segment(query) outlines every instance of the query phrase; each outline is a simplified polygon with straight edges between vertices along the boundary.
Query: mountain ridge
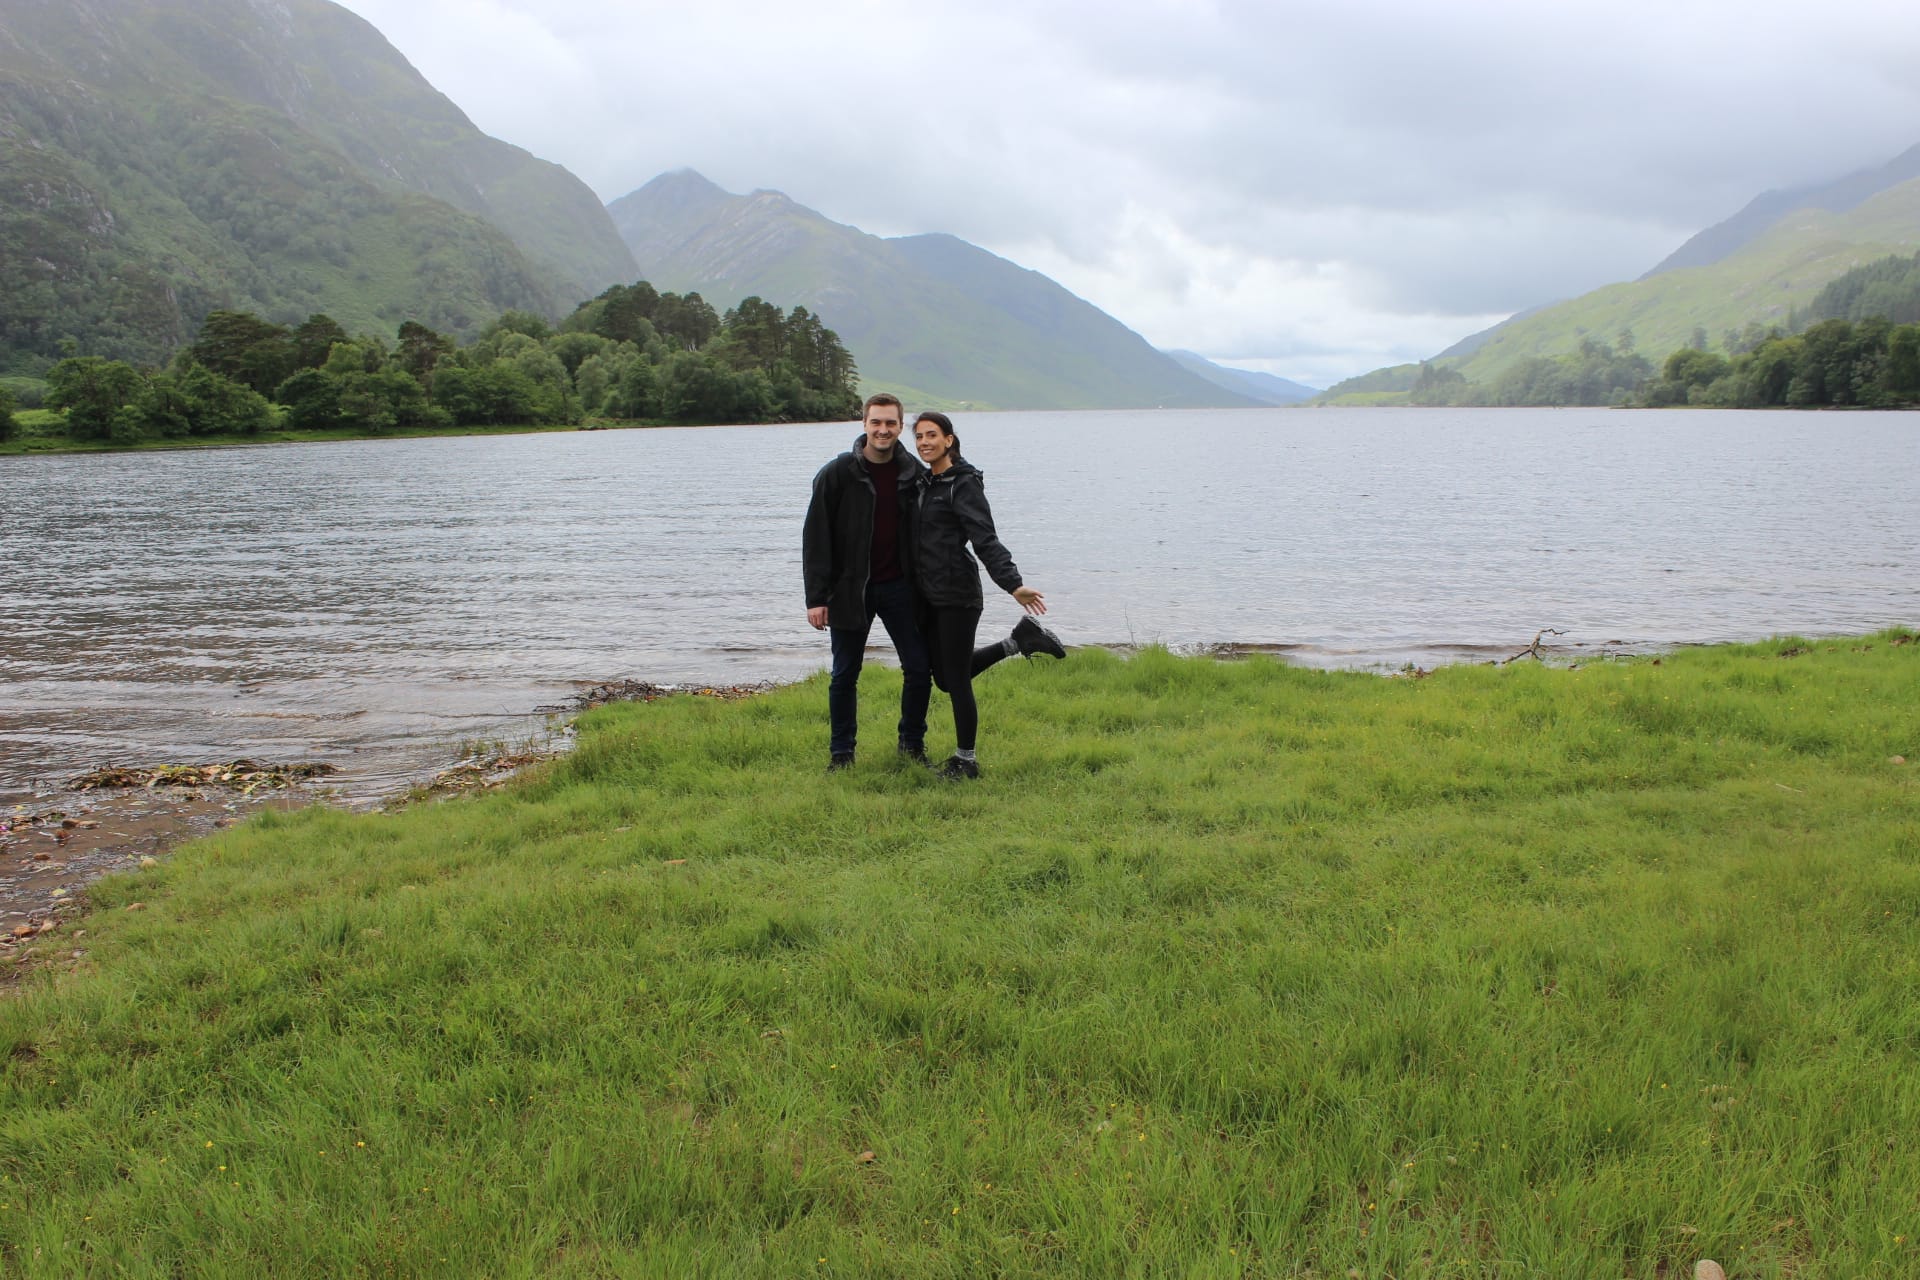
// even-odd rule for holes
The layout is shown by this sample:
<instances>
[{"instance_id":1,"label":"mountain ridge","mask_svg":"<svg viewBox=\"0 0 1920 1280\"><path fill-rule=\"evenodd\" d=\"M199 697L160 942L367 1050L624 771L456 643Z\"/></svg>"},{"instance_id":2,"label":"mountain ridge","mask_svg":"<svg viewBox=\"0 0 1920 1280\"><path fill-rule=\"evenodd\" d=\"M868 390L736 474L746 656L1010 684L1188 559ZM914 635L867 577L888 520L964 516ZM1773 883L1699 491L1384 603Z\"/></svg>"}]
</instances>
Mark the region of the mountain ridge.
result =
<instances>
[{"instance_id":1,"label":"mountain ridge","mask_svg":"<svg viewBox=\"0 0 1920 1280\"><path fill-rule=\"evenodd\" d=\"M1916 145L1882 166L1859 170L1832 181L1761 193L1737 213L1698 232L1638 279L1644 280L1683 267L1713 265L1754 241L1790 214L1805 208L1844 214L1882 192L1920 176L1920 145Z\"/></svg>"},{"instance_id":2,"label":"mountain ridge","mask_svg":"<svg viewBox=\"0 0 1920 1280\"><path fill-rule=\"evenodd\" d=\"M324 0L8 0L0 39L0 362L52 358L68 340L90 352L150 362L166 357L211 309L239 307L287 321L323 310L351 328L389 332L405 317L464 334L510 307L556 314L601 287L633 278L632 259L593 192L565 170L481 133L365 20Z\"/></svg>"},{"instance_id":3,"label":"mountain ridge","mask_svg":"<svg viewBox=\"0 0 1920 1280\"><path fill-rule=\"evenodd\" d=\"M716 307L732 306L747 296L778 297L807 306L837 332L854 354L867 386L910 393L919 402L998 408L1250 407L1260 401L1192 374L1118 321L1045 276L943 232L883 239L834 221L779 192L761 188L746 195L728 194L692 170L675 170L610 203L608 209L645 277L664 289L698 292Z\"/></svg>"},{"instance_id":4,"label":"mountain ridge","mask_svg":"<svg viewBox=\"0 0 1920 1280\"><path fill-rule=\"evenodd\" d=\"M1630 334L1636 350L1657 363L1705 333L1709 346L1725 346L1730 333L1784 326L1828 284L1853 268L1887 256L1913 253L1920 244L1920 145L1881 165L1828 182L1762 193L1733 216L1703 230L1638 279L1605 285L1573 298L1532 307L1452 344L1425 363L1454 371L1473 384L1489 385L1522 360L1570 355L1588 338L1615 344ZM1420 375L1420 364L1372 370L1322 393L1318 403L1374 403L1379 396L1404 396Z\"/></svg>"},{"instance_id":5,"label":"mountain ridge","mask_svg":"<svg viewBox=\"0 0 1920 1280\"><path fill-rule=\"evenodd\" d=\"M1319 394L1321 390L1267 373L1244 370L1218 364L1192 351L1181 349L1171 349L1163 352L1193 373L1219 385L1276 406L1299 404Z\"/></svg>"}]
</instances>

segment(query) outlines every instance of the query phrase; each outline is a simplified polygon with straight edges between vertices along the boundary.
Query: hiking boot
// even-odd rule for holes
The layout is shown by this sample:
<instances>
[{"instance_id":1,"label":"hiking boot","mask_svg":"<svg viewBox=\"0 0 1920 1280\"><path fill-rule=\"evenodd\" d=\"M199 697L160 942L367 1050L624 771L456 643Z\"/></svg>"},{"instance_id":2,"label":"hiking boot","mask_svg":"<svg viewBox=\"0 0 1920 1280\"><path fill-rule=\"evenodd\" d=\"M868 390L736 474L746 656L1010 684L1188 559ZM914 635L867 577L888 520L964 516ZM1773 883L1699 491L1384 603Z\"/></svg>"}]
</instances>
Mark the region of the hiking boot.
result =
<instances>
[{"instance_id":1,"label":"hiking boot","mask_svg":"<svg viewBox=\"0 0 1920 1280\"><path fill-rule=\"evenodd\" d=\"M923 744L911 744L903 741L898 744L897 750L900 757L909 762L923 766L931 766Z\"/></svg>"},{"instance_id":2,"label":"hiking boot","mask_svg":"<svg viewBox=\"0 0 1920 1280\"><path fill-rule=\"evenodd\" d=\"M850 769L854 763L854 753L833 753L826 771L831 773Z\"/></svg>"},{"instance_id":3,"label":"hiking boot","mask_svg":"<svg viewBox=\"0 0 1920 1280\"><path fill-rule=\"evenodd\" d=\"M951 780L976 779L981 775L976 762L955 755L947 759L939 769L938 774L942 779Z\"/></svg>"},{"instance_id":4,"label":"hiking boot","mask_svg":"<svg viewBox=\"0 0 1920 1280\"><path fill-rule=\"evenodd\" d=\"M1047 654L1057 659L1065 659L1066 650L1057 635L1028 616L1023 616L1015 625L1012 631L1012 637L1019 653L1030 658L1037 653Z\"/></svg>"}]
</instances>

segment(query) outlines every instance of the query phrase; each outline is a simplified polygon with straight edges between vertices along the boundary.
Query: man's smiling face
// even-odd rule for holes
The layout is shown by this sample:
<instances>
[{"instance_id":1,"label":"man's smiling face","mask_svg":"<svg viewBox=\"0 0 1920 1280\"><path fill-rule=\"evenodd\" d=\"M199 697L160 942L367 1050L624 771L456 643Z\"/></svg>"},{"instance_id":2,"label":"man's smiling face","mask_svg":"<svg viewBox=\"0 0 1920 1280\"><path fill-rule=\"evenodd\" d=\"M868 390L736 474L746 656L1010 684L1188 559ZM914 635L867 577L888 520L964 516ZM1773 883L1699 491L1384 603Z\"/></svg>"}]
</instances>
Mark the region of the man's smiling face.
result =
<instances>
[{"instance_id":1,"label":"man's smiling face","mask_svg":"<svg viewBox=\"0 0 1920 1280\"><path fill-rule=\"evenodd\" d=\"M891 404L875 404L866 409L865 424L868 449L883 458L890 456L901 433L903 423L901 406Z\"/></svg>"}]
</instances>

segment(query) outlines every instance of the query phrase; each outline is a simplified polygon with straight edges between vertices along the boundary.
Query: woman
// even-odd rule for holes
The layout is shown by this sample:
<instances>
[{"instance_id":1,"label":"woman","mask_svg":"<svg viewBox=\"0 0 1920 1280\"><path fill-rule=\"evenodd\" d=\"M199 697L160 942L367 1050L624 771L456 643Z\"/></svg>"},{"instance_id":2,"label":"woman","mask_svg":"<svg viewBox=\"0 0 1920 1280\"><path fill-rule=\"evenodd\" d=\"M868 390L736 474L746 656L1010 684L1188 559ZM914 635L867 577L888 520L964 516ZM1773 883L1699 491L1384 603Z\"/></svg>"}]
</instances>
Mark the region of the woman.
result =
<instances>
[{"instance_id":1,"label":"woman","mask_svg":"<svg viewBox=\"0 0 1920 1280\"><path fill-rule=\"evenodd\" d=\"M1006 639L977 649L973 646L984 598L970 544L996 584L1011 594L1029 615L1043 615L1047 610L1042 592L1024 584L1011 556L997 538L980 471L961 458L957 436L947 415L932 411L919 413L914 424L915 448L930 470L920 481L914 524L916 587L934 683L951 698L958 749L939 771L948 780L979 777L975 751L978 717L971 679L989 666L1014 654L1044 653L1063 659L1066 652L1058 637L1029 617L1022 617Z\"/></svg>"}]
</instances>

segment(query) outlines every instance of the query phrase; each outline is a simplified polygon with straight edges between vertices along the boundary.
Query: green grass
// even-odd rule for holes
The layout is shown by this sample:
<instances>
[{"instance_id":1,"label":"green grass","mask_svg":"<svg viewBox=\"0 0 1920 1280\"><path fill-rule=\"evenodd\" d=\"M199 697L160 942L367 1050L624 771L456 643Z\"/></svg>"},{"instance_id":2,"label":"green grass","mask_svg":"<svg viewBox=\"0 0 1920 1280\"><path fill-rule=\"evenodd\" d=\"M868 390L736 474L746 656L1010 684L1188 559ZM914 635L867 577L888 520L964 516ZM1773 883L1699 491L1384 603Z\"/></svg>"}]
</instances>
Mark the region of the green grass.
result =
<instances>
[{"instance_id":1,"label":"green grass","mask_svg":"<svg viewBox=\"0 0 1920 1280\"><path fill-rule=\"evenodd\" d=\"M1920 798L1914 770L1920 644L1888 632L1865 639L1696 650L1647 661L1445 669L1419 681L1145 653L1002 665L982 679L984 779L956 787L892 757L893 674L867 673L864 756L852 773L825 776L825 691L820 679L740 703L679 698L590 712L576 751L510 791L382 815L263 814L148 871L100 882L74 971L45 971L0 1005L0 1271L16 1275L1088 1276L1678 1276L1709 1255L1738 1277L1914 1275L1920 1261Z\"/></svg>"}]
</instances>

